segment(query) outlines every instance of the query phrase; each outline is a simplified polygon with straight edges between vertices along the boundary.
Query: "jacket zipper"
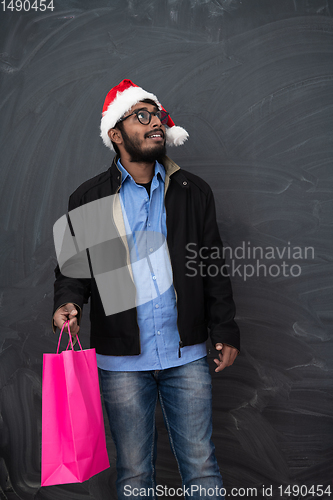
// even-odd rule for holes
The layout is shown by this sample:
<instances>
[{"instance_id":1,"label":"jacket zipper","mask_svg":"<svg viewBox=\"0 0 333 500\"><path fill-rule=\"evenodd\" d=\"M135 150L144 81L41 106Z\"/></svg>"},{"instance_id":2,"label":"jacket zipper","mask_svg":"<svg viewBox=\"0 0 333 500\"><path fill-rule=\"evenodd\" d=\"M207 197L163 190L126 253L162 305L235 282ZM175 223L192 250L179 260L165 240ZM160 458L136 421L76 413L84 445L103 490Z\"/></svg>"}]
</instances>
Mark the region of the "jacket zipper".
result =
<instances>
[{"instance_id":1,"label":"jacket zipper","mask_svg":"<svg viewBox=\"0 0 333 500\"><path fill-rule=\"evenodd\" d=\"M174 281L173 279L173 284L174 288L176 301L177 311L177 328L179 336L178 356L178 358L181 358L181 349L183 346L183 341L182 341L179 329L178 322L178 297L175 285L174 286ZM168 226L167 222L168 216L166 207L165 202L166 195L169 185L171 178L170 180L170 176L169 179L167 187L164 194L164 203L166 214L166 221L167 233L168 231ZM169 251L168 249L169 258L172 272L172 277L173 275L173 270Z\"/></svg>"},{"instance_id":2,"label":"jacket zipper","mask_svg":"<svg viewBox=\"0 0 333 500\"><path fill-rule=\"evenodd\" d=\"M138 323L138 318L137 307L135 307L136 317L136 321L138 329L139 341L139 346L140 350L139 354L141 354L141 342L140 329ZM115 194L120 196L119 194L121 187L121 183L122 173L118 168L117 164L116 163L116 167L120 175L118 178L120 182L117 189ZM135 284L133 280L132 280L134 284L135 287ZM127 242L127 237L126 240Z\"/></svg>"}]
</instances>

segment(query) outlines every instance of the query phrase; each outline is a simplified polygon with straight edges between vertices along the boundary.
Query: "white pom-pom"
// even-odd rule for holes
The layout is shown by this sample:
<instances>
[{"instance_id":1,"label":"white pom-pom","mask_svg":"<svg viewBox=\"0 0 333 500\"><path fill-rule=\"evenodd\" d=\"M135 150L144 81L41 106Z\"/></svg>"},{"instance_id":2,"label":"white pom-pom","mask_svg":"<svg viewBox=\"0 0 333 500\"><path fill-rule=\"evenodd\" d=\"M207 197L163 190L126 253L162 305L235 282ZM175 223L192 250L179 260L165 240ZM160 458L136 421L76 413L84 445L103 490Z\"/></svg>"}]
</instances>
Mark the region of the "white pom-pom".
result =
<instances>
[{"instance_id":1,"label":"white pom-pom","mask_svg":"<svg viewBox=\"0 0 333 500\"><path fill-rule=\"evenodd\" d=\"M189 135L187 131L183 128L178 126L174 126L172 127L167 129L166 132L166 142L168 146L179 146L183 144L188 139Z\"/></svg>"}]
</instances>

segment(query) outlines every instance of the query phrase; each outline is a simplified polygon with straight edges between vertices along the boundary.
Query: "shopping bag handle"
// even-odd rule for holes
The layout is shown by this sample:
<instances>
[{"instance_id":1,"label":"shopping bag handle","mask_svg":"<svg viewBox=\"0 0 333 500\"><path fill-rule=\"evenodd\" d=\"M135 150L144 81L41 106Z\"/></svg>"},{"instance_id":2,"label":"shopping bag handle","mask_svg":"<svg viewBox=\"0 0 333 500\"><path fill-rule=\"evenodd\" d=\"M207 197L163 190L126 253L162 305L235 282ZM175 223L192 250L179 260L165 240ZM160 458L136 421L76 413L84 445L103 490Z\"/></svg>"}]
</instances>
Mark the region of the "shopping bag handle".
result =
<instances>
[{"instance_id":1,"label":"shopping bag handle","mask_svg":"<svg viewBox=\"0 0 333 500\"><path fill-rule=\"evenodd\" d=\"M74 348L72 338L70 331L69 324L69 320L67 320L63 325L60 332L57 350L57 354L59 353L60 343L63 331L67 324L68 329L69 339L69 341L66 350L66 352L71 344L72 351ZM78 335L76 337L81 350L82 352L82 348Z\"/></svg>"}]
</instances>

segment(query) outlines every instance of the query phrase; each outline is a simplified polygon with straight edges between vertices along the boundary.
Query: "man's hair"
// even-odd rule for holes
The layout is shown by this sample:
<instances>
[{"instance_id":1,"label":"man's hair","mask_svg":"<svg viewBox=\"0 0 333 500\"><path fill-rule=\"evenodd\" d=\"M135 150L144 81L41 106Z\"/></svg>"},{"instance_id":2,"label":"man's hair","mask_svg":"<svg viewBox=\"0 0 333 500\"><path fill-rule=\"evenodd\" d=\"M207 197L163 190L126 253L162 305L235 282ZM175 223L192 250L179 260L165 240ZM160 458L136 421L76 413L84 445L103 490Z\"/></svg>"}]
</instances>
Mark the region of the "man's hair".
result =
<instances>
[{"instance_id":1,"label":"man's hair","mask_svg":"<svg viewBox=\"0 0 333 500\"><path fill-rule=\"evenodd\" d=\"M114 128L116 128L122 132L123 132L123 122L119 121L121 122L117 122ZM147 103L155 106L158 107L155 101L154 101L150 99L145 99L140 102L142 102ZM111 140L114 150L119 157L120 153L118 146L112 141Z\"/></svg>"},{"instance_id":2,"label":"man's hair","mask_svg":"<svg viewBox=\"0 0 333 500\"><path fill-rule=\"evenodd\" d=\"M141 102L147 103L155 106L158 107L157 103L154 101L150 99L143 99Z\"/></svg>"}]
</instances>

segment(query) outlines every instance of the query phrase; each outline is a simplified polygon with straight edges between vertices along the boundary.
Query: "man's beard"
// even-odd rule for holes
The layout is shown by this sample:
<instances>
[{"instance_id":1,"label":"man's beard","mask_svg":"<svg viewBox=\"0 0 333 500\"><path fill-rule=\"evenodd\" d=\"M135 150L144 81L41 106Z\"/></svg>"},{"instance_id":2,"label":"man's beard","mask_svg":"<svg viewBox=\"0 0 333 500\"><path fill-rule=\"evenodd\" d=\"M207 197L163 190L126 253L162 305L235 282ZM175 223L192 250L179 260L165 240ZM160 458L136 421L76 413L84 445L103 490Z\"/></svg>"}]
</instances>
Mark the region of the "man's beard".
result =
<instances>
[{"instance_id":1,"label":"man's beard","mask_svg":"<svg viewBox=\"0 0 333 500\"><path fill-rule=\"evenodd\" d=\"M121 131L125 149L130 156L130 161L140 163L140 162L147 163L155 162L156 161L161 162L163 158L166 154L166 147L165 142L162 144L157 144L152 148L143 152L140 148L139 141L134 140L130 139L126 132L123 130Z\"/></svg>"}]
</instances>

